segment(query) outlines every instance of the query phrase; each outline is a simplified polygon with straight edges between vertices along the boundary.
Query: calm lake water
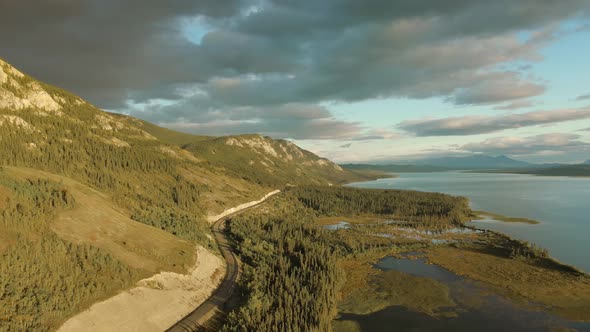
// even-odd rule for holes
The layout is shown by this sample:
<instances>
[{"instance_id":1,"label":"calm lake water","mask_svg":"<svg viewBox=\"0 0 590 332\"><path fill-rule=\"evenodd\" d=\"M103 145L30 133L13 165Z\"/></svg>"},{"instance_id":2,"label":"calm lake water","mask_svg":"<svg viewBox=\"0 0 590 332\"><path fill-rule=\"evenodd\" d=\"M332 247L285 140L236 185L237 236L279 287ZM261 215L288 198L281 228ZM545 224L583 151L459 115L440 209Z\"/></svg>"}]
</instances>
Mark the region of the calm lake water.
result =
<instances>
[{"instance_id":1,"label":"calm lake water","mask_svg":"<svg viewBox=\"0 0 590 332\"><path fill-rule=\"evenodd\" d=\"M515 174L494 174L451 172L437 172L435 173L400 173L398 178L385 179L349 184L353 187L391 189L407 189L425 191L440 192L468 197L474 210L482 210L512 217L523 217L540 221L540 224L510 223L486 220L472 222L477 227L499 231L513 237L529 241L548 249L551 255L564 263L571 264L590 273L590 178L546 177Z\"/></svg>"}]
</instances>

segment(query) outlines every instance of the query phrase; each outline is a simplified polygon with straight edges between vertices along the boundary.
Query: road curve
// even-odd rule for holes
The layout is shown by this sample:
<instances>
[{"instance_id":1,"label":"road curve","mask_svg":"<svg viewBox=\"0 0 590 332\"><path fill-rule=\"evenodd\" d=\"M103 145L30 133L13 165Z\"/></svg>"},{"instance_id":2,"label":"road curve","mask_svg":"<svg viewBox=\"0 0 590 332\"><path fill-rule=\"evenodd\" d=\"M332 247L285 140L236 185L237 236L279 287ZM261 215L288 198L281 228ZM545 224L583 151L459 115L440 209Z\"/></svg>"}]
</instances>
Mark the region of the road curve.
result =
<instances>
[{"instance_id":1,"label":"road curve","mask_svg":"<svg viewBox=\"0 0 590 332\"><path fill-rule=\"evenodd\" d=\"M221 218L214 223L212 231L222 254L226 262L226 274L224 280L208 299L199 306L192 312L168 329L167 332L193 332L202 328L207 321L214 316L217 311L221 309L231 296L238 280L240 270L238 260L232 250L223 232L226 220L231 217L263 203L270 196L266 196L265 199L252 206L243 209Z\"/></svg>"}]
</instances>

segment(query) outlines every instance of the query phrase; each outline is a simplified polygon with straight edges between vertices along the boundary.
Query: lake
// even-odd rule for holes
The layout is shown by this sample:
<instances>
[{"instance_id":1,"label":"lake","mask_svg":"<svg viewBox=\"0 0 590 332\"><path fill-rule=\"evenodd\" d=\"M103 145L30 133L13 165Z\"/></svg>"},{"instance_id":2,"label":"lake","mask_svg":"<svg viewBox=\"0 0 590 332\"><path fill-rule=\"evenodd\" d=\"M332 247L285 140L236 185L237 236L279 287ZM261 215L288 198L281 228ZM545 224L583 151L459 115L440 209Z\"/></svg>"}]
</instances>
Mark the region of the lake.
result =
<instances>
[{"instance_id":1,"label":"lake","mask_svg":"<svg viewBox=\"0 0 590 332\"><path fill-rule=\"evenodd\" d=\"M400 177L348 184L352 187L391 189L404 189L439 192L468 197L474 210L481 210L513 217L522 217L537 220L541 224L509 223L491 220L475 221L471 223L479 228L495 230L519 239L530 241L549 250L552 257L590 273L590 178L547 177L517 174L499 174L448 172L436 172L434 173L399 173Z\"/></svg>"}]
</instances>

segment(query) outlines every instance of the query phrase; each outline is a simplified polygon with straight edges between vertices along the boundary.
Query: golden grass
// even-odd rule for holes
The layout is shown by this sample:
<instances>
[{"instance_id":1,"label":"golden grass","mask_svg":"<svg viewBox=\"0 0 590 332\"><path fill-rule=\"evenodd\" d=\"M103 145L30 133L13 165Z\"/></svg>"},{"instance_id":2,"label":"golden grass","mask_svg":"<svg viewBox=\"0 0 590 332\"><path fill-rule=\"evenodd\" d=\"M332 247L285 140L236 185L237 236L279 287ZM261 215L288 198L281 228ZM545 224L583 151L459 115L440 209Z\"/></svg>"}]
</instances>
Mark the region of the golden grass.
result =
<instances>
[{"instance_id":1,"label":"golden grass","mask_svg":"<svg viewBox=\"0 0 590 332\"><path fill-rule=\"evenodd\" d=\"M194 264L195 258L193 245L188 241L180 239L162 230L139 223L130 219L128 212L114 206L109 196L68 178L49 173L31 169L10 167L6 167L7 172L14 176L24 178L45 178L62 183L69 189L76 200L76 208L66 210L58 214L57 218L50 225L51 229L62 239L76 243L85 243L104 250L132 268L143 270L145 276L164 271L186 273L188 268Z\"/></svg>"},{"instance_id":2,"label":"golden grass","mask_svg":"<svg viewBox=\"0 0 590 332\"><path fill-rule=\"evenodd\" d=\"M7 200L9 200L12 195L10 193L6 187L0 186L0 210L5 209L7 206Z\"/></svg>"},{"instance_id":3,"label":"golden grass","mask_svg":"<svg viewBox=\"0 0 590 332\"><path fill-rule=\"evenodd\" d=\"M266 188L242 179L233 178L225 175L219 172L216 173L206 169L199 169L198 172L193 170L181 170L180 173L189 180L213 188L214 190L203 192L200 198L199 205L210 214L214 215L222 212L226 209L250 201L257 200L268 192L278 188Z\"/></svg>"},{"instance_id":4,"label":"golden grass","mask_svg":"<svg viewBox=\"0 0 590 332\"><path fill-rule=\"evenodd\" d=\"M11 232L3 230L0 233L0 254L1 254L10 246L15 243L15 239L16 235Z\"/></svg>"},{"instance_id":5,"label":"golden grass","mask_svg":"<svg viewBox=\"0 0 590 332\"><path fill-rule=\"evenodd\" d=\"M333 331L344 332L361 332L362 330L360 325L358 322L345 320L333 320L332 323L332 329Z\"/></svg>"},{"instance_id":6,"label":"golden grass","mask_svg":"<svg viewBox=\"0 0 590 332\"><path fill-rule=\"evenodd\" d=\"M365 314L372 313L393 305L398 305L434 316L445 315L455 315L448 311L440 311L440 309L454 307L455 304L450 297L450 292L447 286L435 280L423 277L414 276L398 271L381 271L372 267L373 263L382 257L389 254L388 252L365 254L362 258L350 259L344 259L339 262L340 267L346 271L346 282L340 292L339 311L344 313Z\"/></svg>"}]
</instances>

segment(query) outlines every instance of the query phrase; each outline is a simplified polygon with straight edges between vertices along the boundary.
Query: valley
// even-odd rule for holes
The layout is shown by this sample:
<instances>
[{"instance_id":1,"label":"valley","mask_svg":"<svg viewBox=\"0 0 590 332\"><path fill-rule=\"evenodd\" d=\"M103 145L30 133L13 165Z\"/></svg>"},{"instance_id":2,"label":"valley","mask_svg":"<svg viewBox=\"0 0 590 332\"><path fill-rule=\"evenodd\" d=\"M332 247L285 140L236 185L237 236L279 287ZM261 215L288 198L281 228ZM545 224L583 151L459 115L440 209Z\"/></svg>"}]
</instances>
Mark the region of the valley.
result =
<instances>
[{"instance_id":1,"label":"valley","mask_svg":"<svg viewBox=\"0 0 590 332\"><path fill-rule=\"evenodd\" d=\"M106 113L67 91L39 82L0 60L0 120L0 209L0 275L0 331L46 330L55 330L67 321L63 328L76 330L88 322L87 328L107 322L117 325L117 313L124 320L131 316L143 327L151 326L157 330L173 323L204 300L222 275L220 256L210 223L226 210L259 199L271 191L288 186L306 184L337 184L356 180L376 178L374 174L347 171L286 141L278 141L258 135L223 137L198 136L178 133L129 117ZM141 316L124 310L112 311L116 303L131 304L143 313L157 311L152 323ZM177 293L196 288L183 299ZM159 304L168 310L159 310ZM74 315L85 312L81 318Z\"/></svg>"},{"instance_id":2,"label":"valley","mask_svg":"<svg viewBox=\"0 0 590 332\"><path fill-rule=\"evenodd\" d=\"M241 282L246 302L229 315L227 330L239 330L259 326L270 330L301 329L308 320L285 321L284 317L304 317L327 324L330 317L336 317L331 323L335 331L377 331L383 326L394 326L403 331L415 328L471 330L475 328L487 330L532 328L536 330L571 329L587 330L590 319L590 275L556 261L545 251L533 245L494 232L478 230L464 225L471 212L463 200L450 196L410 191L304 187L291 189L263 204L257 209L231 219L229 225L237 253L245 263L244 278ZM295 282L313 271L317 274L314 278L302 284ZM295 314L290 311L311 306L314 310ZM285 298L283 294L299 294L294 298ZM387 268L387 261L400 261ZM271 316L269 312L280 312L279 316ZM405 208L421 206L420 210ZM308 296L313 288L315 297ZM328 265L328 270L317 268ZM387 202L397 202L388 207Z\"/></svg>"},{"instance_id":3,"label":"valley","mask_svg":"<svg viewBox=\"0 0 590 332\"><path fill-rule=\"evenodd\" d=\"M416 171L419 176L471 176L454 170L466 160L442 159L439 165L349 165L341 166L301 148L290 141L253 134L221 136L195 135L177 132L125 115L105 112L65 90L42 83L0 60L0 331L44 331L177 330L187 326L198 329L215 315L214 329L225 331L373 331L370 321L377 319L382 325L399 323L401 328L444 321L447 326L469 329L491 321L485 309L497 302L502 314L542 317L539 329L588 327L590 307L590 282L582 261L566 259L560 262L563 252L508 237L498 232L472 227L482 219L504 220L514 227L545 227L548 219L505 211L499 206L479 206L480 202L441 188L434 190L403 185L408 173L390 173ZM482 161L500 166L526 166L504 156ZM468 162L479 171L484 171L481 159L473 158ZM520 320L508 320L511 328L522 326ZM463 284L478 284L474 289Z\"/></svg>"}]
</instances>

